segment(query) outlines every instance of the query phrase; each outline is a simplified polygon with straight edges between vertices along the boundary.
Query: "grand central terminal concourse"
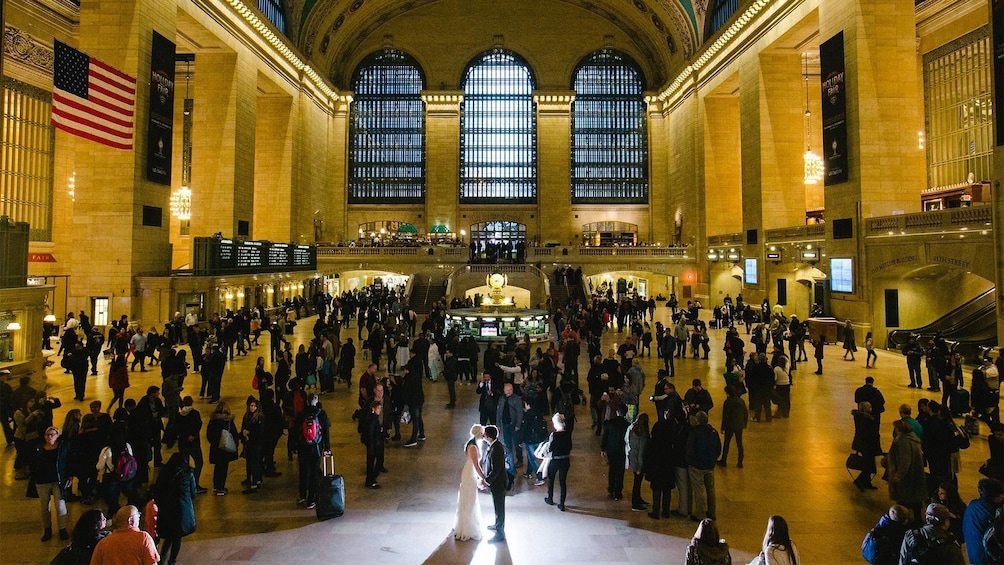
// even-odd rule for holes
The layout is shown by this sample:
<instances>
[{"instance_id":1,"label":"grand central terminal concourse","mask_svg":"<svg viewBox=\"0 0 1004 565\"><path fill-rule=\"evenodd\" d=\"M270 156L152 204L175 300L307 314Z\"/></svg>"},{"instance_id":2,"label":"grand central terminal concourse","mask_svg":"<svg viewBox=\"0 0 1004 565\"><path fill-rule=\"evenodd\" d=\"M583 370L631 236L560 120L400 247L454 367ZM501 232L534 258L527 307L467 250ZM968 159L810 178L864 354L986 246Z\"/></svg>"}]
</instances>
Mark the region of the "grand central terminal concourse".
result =
<instances>
[{"instance_id":1,"label":"grand central terminal concourse","mask_svg":"<svg viewBox=\"0 0 1004 565\"><path fill-rule=\"evenodd\" d=\"M50 563L69 545L83 562L119 563L138 548L163 563L616 564L731 563L863 564L862 541L896 503L918 529L928 516L957 535L962 563L992 563L971 533L989 527L1001 499L991 493L1004 469L998 396L1004 319L1003 150L1004 58L1004 6L976 0L3 0L3 117L0 147L0 418L7 443L0 450L0 564ZM378 417L368 387L387 377ZM476 442L467 450L474 424L498 427ZM101 512L113 534L93 546ZM327 434L310 400L314 396L330 423ZM948 510L926 511L942 490Z\"/></svg>"}]
</instances>

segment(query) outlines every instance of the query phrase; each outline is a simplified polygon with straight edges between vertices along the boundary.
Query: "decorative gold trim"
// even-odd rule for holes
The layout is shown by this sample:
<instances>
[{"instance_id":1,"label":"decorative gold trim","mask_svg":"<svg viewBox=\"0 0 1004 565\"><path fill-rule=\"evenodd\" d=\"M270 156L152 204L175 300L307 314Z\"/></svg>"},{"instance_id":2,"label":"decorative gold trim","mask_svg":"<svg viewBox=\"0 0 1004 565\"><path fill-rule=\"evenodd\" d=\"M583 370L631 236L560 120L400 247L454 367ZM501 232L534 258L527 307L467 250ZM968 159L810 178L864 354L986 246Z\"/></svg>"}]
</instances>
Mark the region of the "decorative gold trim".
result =
<instances>
[{"instance_id":1,"label":"decorative gold trim","mask_svg":"<svg viewBox=\"0 0 1004 565\"><path fill-rule=\"evenodd\" d=\"M51 74L53 70L54 53L53 48L24 31L11 26L5 26L3 40L3 55L13 61L19 62Z\"/></svg>"}]
</instances>

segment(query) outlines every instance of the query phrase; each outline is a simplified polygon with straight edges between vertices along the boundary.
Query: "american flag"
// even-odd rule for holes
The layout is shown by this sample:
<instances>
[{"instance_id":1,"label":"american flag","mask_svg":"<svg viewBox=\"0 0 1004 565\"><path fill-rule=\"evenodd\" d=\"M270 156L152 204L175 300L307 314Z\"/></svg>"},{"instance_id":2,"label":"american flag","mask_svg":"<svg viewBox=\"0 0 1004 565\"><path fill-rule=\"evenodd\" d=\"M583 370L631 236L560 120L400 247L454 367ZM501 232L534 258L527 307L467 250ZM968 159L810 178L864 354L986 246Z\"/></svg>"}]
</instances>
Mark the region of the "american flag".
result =
<instances>
[{"instance_id":1,"label":"american flag","mask_svg":"<svg viewBox=\"0 0 1004 565\"><path fill-rule=\"evenodd\" d=\"M115 148L129 150L133 148L134 114L136 79L57 40L55 44L53 104L51 121L54 126L69 133Z\"/></svg>"}]
</instances>

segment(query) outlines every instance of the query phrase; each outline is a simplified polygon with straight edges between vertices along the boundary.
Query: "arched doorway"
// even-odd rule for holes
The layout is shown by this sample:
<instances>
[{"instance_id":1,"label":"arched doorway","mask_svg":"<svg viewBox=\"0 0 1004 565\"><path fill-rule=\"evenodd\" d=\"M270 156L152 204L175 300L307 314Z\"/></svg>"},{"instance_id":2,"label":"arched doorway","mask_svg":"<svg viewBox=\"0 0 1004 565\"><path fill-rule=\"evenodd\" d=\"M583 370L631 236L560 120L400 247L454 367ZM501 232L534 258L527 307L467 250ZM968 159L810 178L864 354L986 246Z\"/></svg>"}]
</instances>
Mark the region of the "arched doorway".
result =
<instances>
[{"instance_id":1,"label":"arched doorway","mask_svg":"<svg viewBox=\"0 0 1004 565\"><path fill-rule=\"evenodd\" d=\"M472 262L503 263L522 263L525 258L526 225L512 221L496 220L478 223L470 225L470 258Z\"/></svg>"}]
</instances>

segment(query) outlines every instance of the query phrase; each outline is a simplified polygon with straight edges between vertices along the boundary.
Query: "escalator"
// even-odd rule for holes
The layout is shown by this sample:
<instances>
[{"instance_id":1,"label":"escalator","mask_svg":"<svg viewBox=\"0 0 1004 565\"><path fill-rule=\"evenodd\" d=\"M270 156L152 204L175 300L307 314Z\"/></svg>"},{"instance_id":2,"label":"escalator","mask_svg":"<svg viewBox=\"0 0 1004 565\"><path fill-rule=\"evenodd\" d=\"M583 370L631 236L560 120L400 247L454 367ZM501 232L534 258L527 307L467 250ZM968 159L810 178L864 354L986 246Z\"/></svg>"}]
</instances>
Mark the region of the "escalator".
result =
<instances>
[{"instance_id":1,"label":"escalator","mask_svg":"<svg viewBox=\"0 0 1004 565\"><path fill-rule=\"evenodd\" d=\"M921 345L926 345L927 339L938 333L951 345L953 350L961 353L966 363L973 363L987 348L997 346L997 336L995 302L995 289L992 288L973 299L956 308L929 324L918 328L905 330L894 330L888 333L888 348L899 348L908 341L910 335L918 335Z\"/></svg>"}]
</instances>

